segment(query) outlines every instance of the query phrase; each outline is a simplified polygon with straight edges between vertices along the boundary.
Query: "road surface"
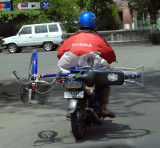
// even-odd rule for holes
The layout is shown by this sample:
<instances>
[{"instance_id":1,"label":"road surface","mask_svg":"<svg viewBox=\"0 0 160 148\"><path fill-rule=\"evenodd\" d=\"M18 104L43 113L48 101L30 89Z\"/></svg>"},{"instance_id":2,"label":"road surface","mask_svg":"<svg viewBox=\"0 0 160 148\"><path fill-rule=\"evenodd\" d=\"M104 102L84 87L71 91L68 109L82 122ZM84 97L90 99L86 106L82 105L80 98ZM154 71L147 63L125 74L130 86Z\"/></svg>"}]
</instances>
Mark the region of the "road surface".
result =
<instances>
[{"instance_id":1,"label":"road surface","mask_svg":"<svg viewBox=\"0 0 160 148\"><path fill-rule=\"evenodd\" d=\"M135 67L141 64L144 64L144 87L141 87L135 84L127 84L120 86L113 86L111 89L110 102L108 106L109 109L116 113L117 117L114 119L106 118L102 126L94 126L90 128L87 128L86 134L83 140L76 142L71 132L70 121L65 118L67 107L67 101L63 97L63 90L61 89L52 91L47 104L41 107L23 105L19 100L19 88L14 79L10 76L15 69L25 80L28 74L28 68L31 55L31 50L24 50L20 53L14 54L10 54L6 51L0 52L0 148L44 148L53 148L96 147L106 147L113 146L111 147L138 148L159 148L160 143L159 139L160 139L160 89L160 46L144 45L137 45L131 46L113 46L114 49L117 56L118 63L114 63L110 66L117 67ZM56 69L57 59L56 55L57 51L47 52L41 50L38 52L39 64L39 73L55 73Z\"/></svg>"}]
</instances>

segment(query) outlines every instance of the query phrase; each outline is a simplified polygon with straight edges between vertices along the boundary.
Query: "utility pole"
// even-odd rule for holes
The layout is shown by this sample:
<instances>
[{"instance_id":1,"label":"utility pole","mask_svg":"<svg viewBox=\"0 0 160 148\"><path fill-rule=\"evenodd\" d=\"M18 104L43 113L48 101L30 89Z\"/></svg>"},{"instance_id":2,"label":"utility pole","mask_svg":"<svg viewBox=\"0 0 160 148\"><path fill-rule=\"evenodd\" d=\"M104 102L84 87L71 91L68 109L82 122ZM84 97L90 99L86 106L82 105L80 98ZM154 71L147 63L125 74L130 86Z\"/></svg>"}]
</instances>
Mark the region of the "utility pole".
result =
<instances>
[{"instance_id":1,"label":"utility pole","mask_svg":"<svg viewBox=\"0 0 160 148\"><path fill-rule=\"evenodd\" d=\"M12 0L10 0L11 7L11 11L13 11L13 4Z\"/></svg>"}]
</instances>

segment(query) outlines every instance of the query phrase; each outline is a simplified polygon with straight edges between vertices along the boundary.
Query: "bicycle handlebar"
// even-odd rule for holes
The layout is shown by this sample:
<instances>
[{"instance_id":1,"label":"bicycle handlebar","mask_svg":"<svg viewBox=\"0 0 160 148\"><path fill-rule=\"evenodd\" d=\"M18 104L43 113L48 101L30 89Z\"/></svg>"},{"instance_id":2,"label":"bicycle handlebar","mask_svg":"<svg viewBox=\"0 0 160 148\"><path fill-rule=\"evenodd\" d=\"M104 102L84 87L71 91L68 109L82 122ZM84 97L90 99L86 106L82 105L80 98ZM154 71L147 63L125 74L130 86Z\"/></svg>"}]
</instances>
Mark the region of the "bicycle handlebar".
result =
<instances>
[{"instance_id":1,"label":"bicycle handlebar","mask_svg":"<svg viewBox=\"0 0 160 148\"><path fill-rule=\"evenodd\" d=\"M39 83L43 83L48 85L52 85L56 80L58 78L59 78L62 72L61 71L56 74L54 74L55 78L54 77L53 81L49 82L42 80L37 80L39 79L33 80L31 80L26 83L23 82L16 71L14 70L13 72L14 76L13 77L18 81L21 86L27 85L33 82L33 81Z\"/></svg>"},{"instance_id":2,"label":"bicycle handlebar","mask_svg":"<svg viewBox=\"0 0 160 148\"><path fill-rule=\"evenodd\" d=\"M21 79L20 78L15 70L14 69L13 73L17 80Z\"/></svg>"}]
</instances>

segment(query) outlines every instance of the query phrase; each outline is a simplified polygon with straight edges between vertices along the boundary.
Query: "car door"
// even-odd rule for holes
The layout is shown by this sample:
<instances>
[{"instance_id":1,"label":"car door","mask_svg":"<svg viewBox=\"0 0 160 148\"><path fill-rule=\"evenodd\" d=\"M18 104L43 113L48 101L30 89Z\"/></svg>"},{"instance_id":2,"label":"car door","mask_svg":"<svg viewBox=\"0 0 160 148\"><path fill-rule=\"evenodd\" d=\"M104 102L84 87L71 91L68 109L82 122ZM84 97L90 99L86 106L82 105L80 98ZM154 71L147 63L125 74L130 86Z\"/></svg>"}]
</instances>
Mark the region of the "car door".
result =
<instances>
[{"instance_id":1,"label":"car door","mask_svg":"<svg viewBox=\"0 0 160 148\"><path fill-rule=\"evenodd\" d=\"M48 27L49 28L48 39L49 40L55 44L59 44L61 41L62 35L60 31L60 29L59 29L57 24L49 24Z\"/></svg>"},{"instance_id":2,"label":"car door","mask_svg":"<svg viewBox=\"0 0 160 148\"><path fill-rule=\"evenodd\" d=\"M24 26L20 31L19 33L18 46L32 46L33 44L33 38L32 31L33 33L32 28L32 26Z\"/></svg>"},{"instance_id":3,"label":"car door","mask_svg":"<svg viewBox=\"0 0 160 148\"><path fill-rule=\"evenodd\" d=\"M48 39L49 39L55 44L61 44L66 38L67 40L67 36L64 26L60 23L61 24L57 23L56 23L54 24L49 24L48 26L49 30Z\"/></svg>"},{"instance_id":4,"label":"car door","mask_svg":"<svg viewBox=\"0 0 160 148\"><path fill-rule=\"evenodd\" d=\"M43 24L39 25L41 24L38 24L34 26L34 36L33 34L34 45L41 45L45 42L48 41L48 32L47 25Z\"/></svg>"}]
</instances>

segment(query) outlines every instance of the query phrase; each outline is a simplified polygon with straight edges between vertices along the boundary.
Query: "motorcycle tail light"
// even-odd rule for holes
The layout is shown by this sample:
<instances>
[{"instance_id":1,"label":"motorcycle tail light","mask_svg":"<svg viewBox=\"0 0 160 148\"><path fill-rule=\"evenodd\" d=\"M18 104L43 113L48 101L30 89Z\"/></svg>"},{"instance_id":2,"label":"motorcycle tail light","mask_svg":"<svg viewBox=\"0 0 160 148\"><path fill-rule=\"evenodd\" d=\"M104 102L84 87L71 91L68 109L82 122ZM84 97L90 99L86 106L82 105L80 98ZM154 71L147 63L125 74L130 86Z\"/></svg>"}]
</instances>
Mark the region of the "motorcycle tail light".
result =
<instances>
[{"instance_id":1,"label":"motorcycle tail light","mask_svg":"<svg viewBox=\"0 0 160 148\"><path fill-rule=\"evenodd\" d=\"M76 92L76 89L72 89L72 92Z\"/></svg>"},{"instance_id":2,"label":"motorcycle tail light","mask_svg":"<svg viewBox=\"0 0 160 148\"><path fill-rule=\"evenodd\" d=\"M63 40L63 35L61 37Z\"/></svg>"},{"instance_id":3,"label":"motorcycle tail light","mask_svg":"<svg viewBox=\"0 0 160 148\"><path fill-rule=\"evenodd\" d=\"M34 89L36 88L36 83L31 83L31 88Z\"/></svg>"}]
</instances>

